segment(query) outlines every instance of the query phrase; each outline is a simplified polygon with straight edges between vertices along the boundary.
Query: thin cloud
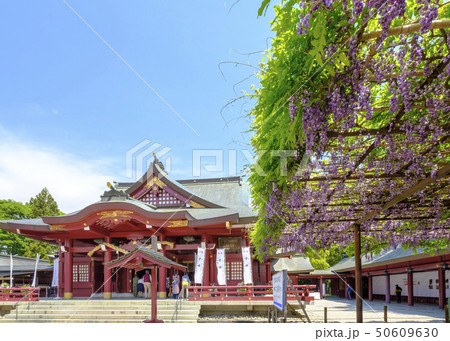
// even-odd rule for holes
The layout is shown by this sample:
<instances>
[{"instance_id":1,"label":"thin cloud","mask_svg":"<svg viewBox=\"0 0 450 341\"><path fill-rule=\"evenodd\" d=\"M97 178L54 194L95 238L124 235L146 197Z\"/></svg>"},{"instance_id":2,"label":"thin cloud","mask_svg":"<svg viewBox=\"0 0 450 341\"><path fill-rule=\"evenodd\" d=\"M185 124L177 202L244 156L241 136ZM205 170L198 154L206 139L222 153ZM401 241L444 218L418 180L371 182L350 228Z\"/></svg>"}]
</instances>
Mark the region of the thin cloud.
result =
<instances>
[{"instance_id":1,"label":"thin cloud","mask_svg":"<svg viewBox=\"0 0 450 341\"><path fill-rule=\"evenodd\" d=\"M111 171L114 160L101 159L87 160L81 159L77 156L46 146L40 146L30 142L22 141L6 131L0 125L0 199L11 199L21 202L26 202L40 192L42 188L47 187L63 212L67 213L75 211L99 200L99 196L107 189L106 182L113 180L115 176Z\"/></svg>"}]
</instances>

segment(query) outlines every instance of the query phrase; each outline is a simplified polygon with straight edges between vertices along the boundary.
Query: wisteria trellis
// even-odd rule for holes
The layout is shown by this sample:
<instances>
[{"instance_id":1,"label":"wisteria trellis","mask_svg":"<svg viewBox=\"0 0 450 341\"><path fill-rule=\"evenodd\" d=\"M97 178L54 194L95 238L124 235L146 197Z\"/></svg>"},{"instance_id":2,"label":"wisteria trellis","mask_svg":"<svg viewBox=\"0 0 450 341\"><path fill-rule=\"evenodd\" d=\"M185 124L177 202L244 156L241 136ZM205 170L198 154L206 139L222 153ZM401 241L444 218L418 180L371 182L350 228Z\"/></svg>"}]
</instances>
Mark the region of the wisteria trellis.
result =
<instances>
[{"instance_id":1,"label":"wisteria trellis","mask_svg":"<svg viewBox=\"0 0 450 341\"><path fill-rule=\"evenodd\" d=\"M268 104L261 98L253 111L255 135L252 142L257 152L271 147L263 143L267 135L266 130L273 115L288 115L288 120L283 120L287 136L293 130L297 159L289 164L289 178L284 180L255 173L250 177L254 185L254 197L262 216L253 234L253 239L261 254L267 255L277 249L303 252L307 246L317 249L338 245L345 246L352 242L353 235L347 232L355 224L359 224L363 235L363 246L369 252L374 244L446 247L450 241L449 194L450 75L450 12L446 1L417 0L413 1L395 0L349 1L320 0L303 2L284 1L277 12L289 10L299 14L295 33L305 39L284 37L302 43L294 53L306 53L310 55L299 68L304 68L304 82L291 88L284 102L268 110ZM270 69L276 62L268 61L262 78L270 74ZM268 96L271 90L263 89L257 96ZM424 180L427 185L414 190ZM339 34L329 35L330 28Z\"/></svg>"}]
</instances>

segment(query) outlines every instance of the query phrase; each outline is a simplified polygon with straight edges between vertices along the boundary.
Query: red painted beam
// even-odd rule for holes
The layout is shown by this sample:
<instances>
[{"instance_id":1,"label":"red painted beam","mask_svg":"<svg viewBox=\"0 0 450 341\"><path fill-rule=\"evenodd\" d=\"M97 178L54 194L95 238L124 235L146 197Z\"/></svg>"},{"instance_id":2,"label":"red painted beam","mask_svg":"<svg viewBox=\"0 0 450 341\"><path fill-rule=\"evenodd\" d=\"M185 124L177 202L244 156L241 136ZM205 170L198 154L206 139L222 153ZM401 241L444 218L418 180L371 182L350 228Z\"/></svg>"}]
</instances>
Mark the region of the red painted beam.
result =
<instances>
[{"instance_id":1,"label":"red painted beam","mask_svg":"<svg viewBox=\"0 0 450 341\"><path fill-rule=\"evenodd\" d=\"M77 253L87 253L91 251L95 246L93 245L94 246L86 247L72 247L72 252Z\"/></svg>"},{"instance_id":2,"label":"red painted beam","mask_svg":"<svg viewBox=\"0 0 450 341\"><path fill-rule=\"evenodd\" d=\"M109 237L109 233L106 229L96 226L85 226L87 227L83 228L83 231L90 232L97 234L103 237ZM88 228L88 230L85 230L85 228Z\"/></svg>"},{"instance_id":3,"label":"red painted beam","mask_svg":"<svg viewBox=\"0 0 450 341\"><path fill-rule=\"evenodd\" d=\"M194 250L196 251L198 247L201 247L201 244L177 244L172 248L169 247L171 246L168 246L167 251L173 251L190 250ZM207 244L207 248L210 249L215 247L215 244Z\"/></svg>"}]
</instances>

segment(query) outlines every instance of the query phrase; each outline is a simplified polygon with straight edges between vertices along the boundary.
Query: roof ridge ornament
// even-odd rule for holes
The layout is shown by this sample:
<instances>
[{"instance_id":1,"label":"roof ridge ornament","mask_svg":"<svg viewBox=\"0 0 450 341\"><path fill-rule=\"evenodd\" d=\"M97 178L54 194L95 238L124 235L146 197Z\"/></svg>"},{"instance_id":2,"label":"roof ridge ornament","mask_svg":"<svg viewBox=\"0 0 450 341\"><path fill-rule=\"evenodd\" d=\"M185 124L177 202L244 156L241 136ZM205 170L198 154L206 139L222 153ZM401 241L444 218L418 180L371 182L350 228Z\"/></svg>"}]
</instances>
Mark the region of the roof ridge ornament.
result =
<instances>
[{"instance_id":1,"label":"roof ridge ornament","mask_svg":"<svg viewBox=\"0 0 450 341\"><path fill-rule=\"evenodd\" d=\"M103 202L110 201L114 199L128 199L129 197L129 195L123 191L122 190L118 190L109 182L107 182L107 186L111 189L109 191L105 191L101 197L101 201Z\"/></svg>"},{"instance_id":2,"label":"roof ridge ornament","mask_svg":"<svg viewBox=\"0 0 450 341\"><path fill-rule=\"evenodd\" d=\"M165 170L163 163L158 159L155 152L152 153L154 158L153 164L158 165L160 169L166 173L168 173Z\"/></svg>"}]
</instances>

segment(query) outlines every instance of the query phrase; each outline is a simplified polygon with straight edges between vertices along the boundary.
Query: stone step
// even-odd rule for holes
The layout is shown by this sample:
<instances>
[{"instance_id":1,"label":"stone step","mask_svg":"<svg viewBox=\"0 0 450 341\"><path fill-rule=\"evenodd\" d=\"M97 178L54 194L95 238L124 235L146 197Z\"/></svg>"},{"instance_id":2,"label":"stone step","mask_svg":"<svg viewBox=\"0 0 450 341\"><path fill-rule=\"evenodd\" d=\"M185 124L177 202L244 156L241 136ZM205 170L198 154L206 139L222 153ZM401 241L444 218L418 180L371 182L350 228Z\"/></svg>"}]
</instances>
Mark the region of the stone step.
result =
<instances>
[{"instance_id":1,"label":"stone step","mask_svg":"<svg viewBox=\"0 0 450 341\"><path fill-rule=\"evenodd\" d=\"M105 306L100 304L94 305L53 305L42 304L38 305L18 305L17 308L20 309L74 309L72 310L81 309L107 309L111 310L128 309L140 309L138 310L147 309L151 309L151 305L127 305ZM182 304L175 306L176 305L171 306L167 305L157 305L158 310L159 309L196 309L200 307L200 305L186 304Z\"/></svg>"},{"instance_id":2,"label":"stone step","mask_svg":"<svg viewBox=\"0 0 450 341\"><path fill-rule=\"evenodd\" d=\"M151 317L151 300L127 300L109 301L97 300L85 301L81 300L77 301L44 300L36 302L23 302L19 303L17 313L18 318L16 321L16 310L13 310L8 314L0 318L0 322L28 322L32 323L37 322L97 322L101 323L114 322L140 322ZM158 313L158 318L166 322L196 323L200 312L200 306L194 302L169 300L159 300L157 305Z\"/></svg>"},{"instance_id":3,"label":"stone step","mask_svg":"<svg viewBox=\"0 0 450 341\"><path fill-rule=\"evenodd\" d=\"M117 314L121 313L126 314L134 314L147 313L151 311L151 309L115 309L113 310L96 308L94 309L70 309L64 308L58 309L38 308L27 309L18 309L18 314L27 313L29 314L34 313L49 313L56 312L60 313L64 312L71 313L80 313L84 312L95 313L106 313ZM194 313L198 313L200 309L193 307L188 309L178 309L178 311L189 312ZM157 312L172 312L176 310L172 309L159 309L158 307ZM12 311L15 313L15 310Z\"/></svg>"},{"instance_id":4,"label":"stone step","mask_svg":"<svg viewBox=\"0 0 450 341\"><path fill-rule=\"evenodd\" d=\"M151 315L150 311L148 314L136 315L124 315L102 314L52 314L20 314L17 318L24 319L81 319L120 319L127 318L125 319L144 318L149 318ZM159 313L157 314L158 318L165 319L177 318L186 319L193 318L197 319L197 314L185 314L181 313L175 314L173 312L164 314ZM11 314L14 315L7 318L15 318L15 314Z\"/></svg>"},{"instance_id":5,"label":"stone step","mask_svg":"<svg viewBox=\"0 0 450 341\"><path fill-rule=\"evenodd\" d=\"M131 300L129 301L123 300L113 301L91 300L62 300L58 301L42 300L40 301L24 302L20 302L19 305L40 305L44 304L49 305L100 305L105 306L128 305L151 305L152 300L139 300L135 301ZM177 303L175 300L157 300L157 305L162 305L175 306ZM182 304L190 304L195 305L195 302L187 301L181 301ZM179 300L178 304L180 304Z\"/></svg>"},{"instance_id":6,"label":"stone step","mask_svg":"<svg viewBox=\"0 0 450 341\"><path fill-rule=\"evenodd\" d=\"M27 314L62 314L105 314L122 316L125 315L137 315L148 314L152 311L149 309L145 310L140 310L136 311L132 310L128 311L108 310L28 310L18 311L18 315ZM198 314L200 310L178 310L179 314L191 315ZM175 310L158 310L158 314L171 314L175 312ZM12 310L11 314L16 314L16 312Z\"/></svg>"},{"instance_id":7,"label":"stone step","mask_svg":"<svg viewBox=\"0 0 450 341\"><path fill-rule=\"evenodd\" d=\"M137 314L141 314L150 313L152 309L128 310L120 310L98 309L39 309L25 309L16 311L19 314L28 314L37 313L41 314L64 313L85 313L96 314L96 313L100 314L104 313L111 314L130 314L132 315ZM193 314L198 313L201 309L179 309L176 311L180 312ZM162 313L175 312L175 309L157 309L158 313ZM16 314L15 309L10 312Z\"/></svg>"},{"instance_id":8,"label":"stone step","mask_svg":"<svg viewBox=\"0 0 450 341\"><path fill-rule=\"evenodd\" d=\"M76 319L69 322L65 319L19 319L17 320L13 319L0 319L0 323L109 323L113 322L114 323L142 323L144 319L125 319L117 320L112 321L108 319L103 320L101 319ZM166 320L158 316L158 318L162 320L166 323L197 323L197 319L179 319L175 320L167 319Z\"/></svg>"},{"instance_id":9,"label":"stone step","mask_svg":"<svg viewBox=\"0 0 450 341\"><path fill-rule=\"evenodd\" d=\"M138 308L147 307L151 307L151 304L130 304L126 303L111 305L107 305L99 303L93 304L54 304L41 303L37 304L18 304L18 307L75 307L73 308L80 307L104 307L109 309L113 309L123 307L134 307ZM188 302L184 302L179 304L157 304L158 307L166 307L173 308L177 306L180 307L194 307L200 305L194 303L192 304Z\"/></svg>"},{"instance_id":10,"label":"stone step","mask_svg":"<svg viewBox=\"0 0 450 341\"><path fill-rule=\"evenodd\" d=\"M100 304L78 305L57 305L39 304L25 305L19 304L18 307L20 309L39 309L43 308L48 309L105 309L151 309L151 304L147 305L126 305L128 304L120 305L107 306ZM199 305L193 304L168 305L161 305L157 304L158 309L167 309L184 308L182 309L189 308L194 308L199 307Z\"/></svg>"}]
</instances>

